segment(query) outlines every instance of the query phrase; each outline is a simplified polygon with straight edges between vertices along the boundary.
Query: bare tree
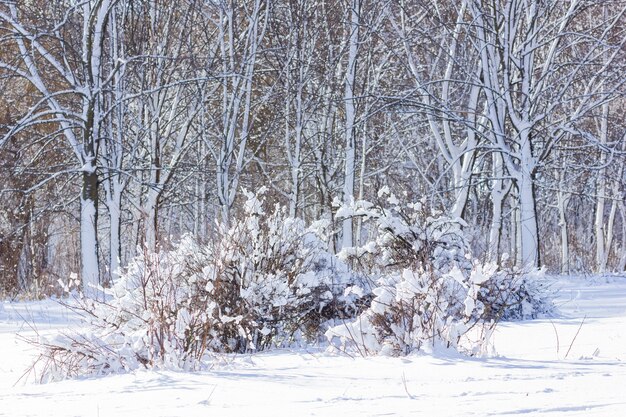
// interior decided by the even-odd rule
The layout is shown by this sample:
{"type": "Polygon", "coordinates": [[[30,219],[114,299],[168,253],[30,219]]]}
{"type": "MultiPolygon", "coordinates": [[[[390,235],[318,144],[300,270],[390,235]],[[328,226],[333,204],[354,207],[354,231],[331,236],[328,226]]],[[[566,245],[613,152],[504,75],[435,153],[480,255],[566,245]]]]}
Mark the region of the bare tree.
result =
{"type": "Polygon", "coordinates": [[[597,26],[586,29],[582,23],[597,10],[601,2],[572,1],[567,4],[551,4],[539,1],[506,0],[494,3],[471,1],[469,6],[475,31],[475,47],[480,54],[481,76],[476,82],[482,85],[488,104],[487,116],[494,134],[490,136],[491,146],[501,154],[506,170],[513,180],[519,201],[519,243],[518,264],[535,265],[540,264],[536,198],[536,178],[539,169],[557,144],[572,134],[589,136],[582,123],[591,112],[618,96],[624,80],[616,80],[609,92],[601,88],[611,75],[612,64],[619,61],[623,53],[623,38],[614,39],[610,36],[623,22],[624,7],[619,8],[616,14],[601,21],[602,29],[597,26]],[[610,55],[605,58],[604,50],[607,43],[612,45],[610,55]],[[594,75],[588,74],[588,69],[594,67],[594,75]]]}
{"type": "Polygon", "coordinates": [[[58,8],[52,6],[47,10],[52,18],[44,22],[32,20],[35,15],[28,7],[41,7],[41,4],[7,3],[0,5],[0,24],[3,28],[4,35],[1,40],[3,47],[16,51],[15,59],[0,61],[0,70],[7,71],[20,77],[31,85],[39,96],[39,101],[0,139],[0,145],[24,129],[41,123],[52,123],[58,125],[67,145],[73,153],[82,184],[80,196],[81,210],[81,274],[86,293],[92,294],[99,281],[98,236],[98,206],[99,174],[97,164],[102,134],[101,130],[107,110],[103,108],[103,91],[111,81],[111,76],[121,67],[121,63],[106,67],[104,60],[104,47],[109,28],[108,22],[118,0],[97,0],[68,5],[58,8]]]}

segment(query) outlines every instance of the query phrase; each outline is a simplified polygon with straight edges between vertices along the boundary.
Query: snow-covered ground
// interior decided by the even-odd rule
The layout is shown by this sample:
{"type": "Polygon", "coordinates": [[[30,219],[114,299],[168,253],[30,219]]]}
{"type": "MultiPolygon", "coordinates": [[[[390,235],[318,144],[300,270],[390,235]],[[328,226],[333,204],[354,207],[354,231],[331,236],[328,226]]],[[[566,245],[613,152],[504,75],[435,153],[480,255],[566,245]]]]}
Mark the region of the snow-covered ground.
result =
{"type": "Polygon", "coordinates": [[[371,357],[367,358],[332,355],[319,351],[282,351],[226,358],[212,370],[200,373],[144,372],[90,379],[72,380],[41,385],[21,381],[16,383],[33,359],[34,351],[15,335],[32,336],[35,328],[42,335],[68,328],[77,319],[54,302],[0,303],[0,416],[130,416],[291,416],[508,416],[523,414],[549,416],[625,416],[626,410],[626,278],[574,278],[559,282],[559,316],[553,319],[500,324],[493,340],[497,356],[485,358],[416,355],[405,358],[371,357]]]}

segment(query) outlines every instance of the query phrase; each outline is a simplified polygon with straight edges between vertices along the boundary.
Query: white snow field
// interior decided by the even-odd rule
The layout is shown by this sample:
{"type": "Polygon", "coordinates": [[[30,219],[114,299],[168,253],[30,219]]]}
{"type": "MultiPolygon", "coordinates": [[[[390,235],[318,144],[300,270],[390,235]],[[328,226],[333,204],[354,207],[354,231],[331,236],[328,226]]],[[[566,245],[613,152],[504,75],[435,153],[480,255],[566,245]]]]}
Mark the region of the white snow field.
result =
{"type": "Polygon", "coordinates": [[[403,358],[381,357],[351,357],[312,350],[284,351],[228,357],[226,364],[217,365],[210,371],[195,373],[144,371],[122,375],[39,384],[17,381],[32,361],[35,352],[15,334],[34,335],[25,319],[33,323],[41,334],[49,334],[67,328],[76,318],[54,302],[0,303],[0,416],[97,416],[101,417],[216,416],[487,416],[626,416],[626,277],[596,278],[561,279],[557,302],[560,310],[556,318],[500,324],[493,340],[496,355],[488,358],[469,358],[456,355],[414,355],[403,358]]]}

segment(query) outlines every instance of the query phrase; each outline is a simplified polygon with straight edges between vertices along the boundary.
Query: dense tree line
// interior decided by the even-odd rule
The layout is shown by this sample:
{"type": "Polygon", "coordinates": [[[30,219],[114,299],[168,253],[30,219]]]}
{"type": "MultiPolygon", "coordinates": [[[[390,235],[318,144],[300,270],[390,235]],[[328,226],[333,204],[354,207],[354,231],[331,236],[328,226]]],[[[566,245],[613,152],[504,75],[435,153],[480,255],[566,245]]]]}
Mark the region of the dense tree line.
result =
{"type": "Polygon", "coordinates": [[[78,270],[85,285],[108,281],[142,246],[154,251],[189,232],[202,241],[211,238],[217,228],[242,215],[242,191],[267,187],[267,196],[307,223],[322,219],[334,225],[330,243],[335,252],[364,242],[369,231],[360,218],[336,219],[337,208],[362,200],[375,201],[385,185],[406,204],[418,201],[429,209],[462,219],[476,256],[501,264],[544,266],[555,272],[624,271],[626,264],[626,126],[624,120],[626,2],[614,0],[547,1],[543,0],[386,1],[348,0],[183,0],[5,0],[0,2],[0,289],[7,292],[41,290],[78,270]]]}

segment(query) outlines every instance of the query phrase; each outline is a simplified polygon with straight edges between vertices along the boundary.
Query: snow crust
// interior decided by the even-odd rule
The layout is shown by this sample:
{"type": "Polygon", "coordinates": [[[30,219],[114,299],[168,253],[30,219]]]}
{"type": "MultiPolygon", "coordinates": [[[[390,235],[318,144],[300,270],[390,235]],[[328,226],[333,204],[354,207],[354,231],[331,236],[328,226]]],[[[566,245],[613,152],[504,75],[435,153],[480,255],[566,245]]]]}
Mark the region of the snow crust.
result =
{"type": "Polygon", "coordinates": [[[560,312],[557,318],[499,324],[492,338],[496,355],[484,358],[470,358],[443,351],[404,357],[351,357],[326,353],[323,346],[306,350],[281,350],[253,355],[224,355],[211,371],[197,373],[140,371],[135,373],[88,379],[71,380],[40,385],[32,382],[33,375],[16,383],[33,360],[35,352],[21,337],[52,336],[79,324],[77,316],[54,301],[24,302],[0,302],[0,416],[208,416],[382,416],[484,416],[488,415],[509,416],[524,414],[538,416],[623,416],[626,405],[624,390],[626,383],[626,277],[560,279],[557,303],[560,312]]]}

